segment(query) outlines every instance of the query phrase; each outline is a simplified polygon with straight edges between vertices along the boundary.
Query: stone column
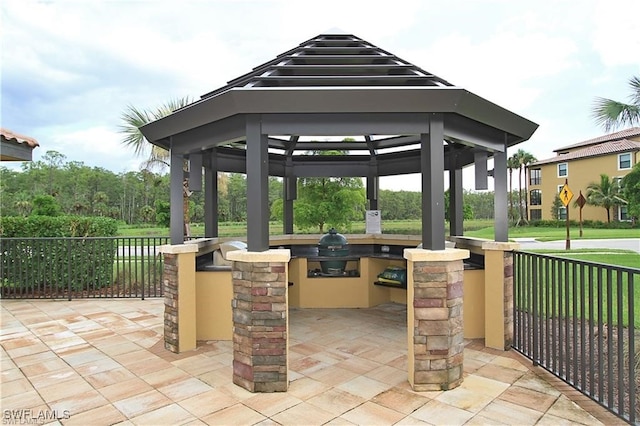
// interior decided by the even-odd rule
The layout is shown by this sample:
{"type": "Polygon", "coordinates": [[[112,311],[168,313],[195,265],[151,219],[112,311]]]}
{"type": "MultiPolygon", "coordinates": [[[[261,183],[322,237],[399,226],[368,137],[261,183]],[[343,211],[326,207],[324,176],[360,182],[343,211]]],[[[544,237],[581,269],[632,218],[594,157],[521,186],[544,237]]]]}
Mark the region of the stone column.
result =
{"type": "Polygon", "coordinates": [[[159,248],[164,257],[163,284],[164,302],[165,306],[164,317],[164,334],[165,348],[171,352],[178,353],[196,348],[195,270],[195,256],[199,246],[192,244],[184,245],[166,245],[159,248]]]}
{"type": "Polygon", "coordinates": [[[513,262],[513,250],[519,248],[519,244],[503,242],[488,241],[481,244],[485,254],[485,346],[502,350],[510,350],[513,340],[513,262]]]}
{"type": "Polygon", "coordinates": [[[470,257],[468,250],[454,249],[436,250],[406,249],[403,256],[407,259],[408,287],[408,359],[409,381],[414,391],[426,391],[449,390],[458,387],[463,382],[463,352],[464,348],[463,337],[463,259],[470,257]]]}
{"type": "Polygon", "coordinates": [[[284,250],[269,250],[262,252],[252,252],[241,250],[228,252],[228,259],[233,261],[232,271],[233,289],[232,307],[233,311],[233,383],[252,392],[285,392],[288,388],[288,277],[288,262],[290,258],[290,250],[284,250]]]}

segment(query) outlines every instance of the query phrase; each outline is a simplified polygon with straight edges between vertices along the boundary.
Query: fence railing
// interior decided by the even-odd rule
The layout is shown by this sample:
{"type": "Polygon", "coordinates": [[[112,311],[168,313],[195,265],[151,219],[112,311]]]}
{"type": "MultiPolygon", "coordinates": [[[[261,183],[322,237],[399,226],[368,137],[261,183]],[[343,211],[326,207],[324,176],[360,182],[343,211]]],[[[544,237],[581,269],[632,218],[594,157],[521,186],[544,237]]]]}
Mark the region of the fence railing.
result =
{"type": "Polygon", "coordinates": [[[532,360],[535,365],[540,365],[593,399],[626,421],[635,424],[640,418],[637,396],[640,389],[640,269],[627,268],[523,252],[514,252],[514,348],[532,360]]]}
{"type": "Polygon", "coordinates": [[[93,297],[116,298],[133,298],[158,297],[163,295],[162,282],[163,259],[159,252],[159,246],[170,243],[168,237],[94,237],[90,238],[0,238],[0,294],[2,298],[64,298],[68,299],[93,297]]]}

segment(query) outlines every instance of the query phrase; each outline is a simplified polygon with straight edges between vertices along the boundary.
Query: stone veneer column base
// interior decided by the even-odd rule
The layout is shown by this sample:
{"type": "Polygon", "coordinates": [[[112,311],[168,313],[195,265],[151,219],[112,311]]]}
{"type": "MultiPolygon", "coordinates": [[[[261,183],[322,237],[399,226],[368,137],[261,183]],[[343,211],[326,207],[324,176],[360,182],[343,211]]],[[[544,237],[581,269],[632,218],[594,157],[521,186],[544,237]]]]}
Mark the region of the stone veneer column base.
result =
{"type": "Polygon", "coordinates": [[[414,391],[428,391],[449,390],[457,387],[463,382],[463,352],[464,348],[463,335],[463,264],[462,260],[469,257],[469,250],[449,249],[438,251],[418,249],[405,249],[404,256],[408,261],[408,355],[409,381],[414,391]]]}
{"type": "Polygon", "coordinates": [[[251,392],[283,392],[288,390],[288,327],[287,272],[290,250],[270,250],[263,252],[250,252],[237,250],[227,254],[229,260],[233,261],[232,271],[233,289],[233,382],[251,392]]]}
{"type": "Polygon", "coordinates": [[[177,277],[178,271],[177,258],[177,254],[164,254],[163,284],[164,304],[164,348],[174,353],[179,353],[179,348],[178,311],[178,281],[177,277]]]}

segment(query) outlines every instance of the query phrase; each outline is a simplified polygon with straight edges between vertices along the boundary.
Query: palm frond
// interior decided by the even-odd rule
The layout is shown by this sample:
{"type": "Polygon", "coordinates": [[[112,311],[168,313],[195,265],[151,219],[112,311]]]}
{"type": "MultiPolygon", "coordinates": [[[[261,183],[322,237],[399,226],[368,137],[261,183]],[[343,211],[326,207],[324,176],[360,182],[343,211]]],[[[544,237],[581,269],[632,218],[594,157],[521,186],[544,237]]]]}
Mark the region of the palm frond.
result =
{"type": "Polygon", "coordinates": [[[636,123],[640,122],[640,105],[632,105],[609,99],[603,98],[596,98],[593,109],[592,115],[597,124],[603,127],[605,131],[609,132],[619,127],[632,126],[636,123]]]}
{"type": "Polygon", "coordinates": [[[640,77],[636,76],[633,76],[629,81],[629,85],[631,88],[631,93],[629,97],[631,101],[632,104],[636,106],[640,106],[640,77]]]}
{"type": "Polygon", "coordinates": [[[147,111],[138,109],[132,105],[128,105],[125,111],[121,115],[122,124],[118,127],[118,131],[125,135],[121,142],[128,147],[133,148],[136,155],[142,155],[146,150],[145,138],[138,128],[151,121],[151,117],[147,111]]]}
{"type": "Polygon", "coordinates": [[[633,126],[640,123],[640,77],[634,75],[629,81],[631,92],[629,96],[631,103],[626,103],[605,98],[599,97],[595,98],[592,110],[592,116],[597,124],[603,127],[605,131],[609,132],[619,127],[633,126]]]}
{"type": "Polygon", "coordinates": [[[177,110],[182,108],[192,103],[192,99],[189,96],[185,97],[172,99],[168,101],[164,104],[159,107],[153,114],[153,115],[156,120],[162,118],[171,114],[177,110]]]}

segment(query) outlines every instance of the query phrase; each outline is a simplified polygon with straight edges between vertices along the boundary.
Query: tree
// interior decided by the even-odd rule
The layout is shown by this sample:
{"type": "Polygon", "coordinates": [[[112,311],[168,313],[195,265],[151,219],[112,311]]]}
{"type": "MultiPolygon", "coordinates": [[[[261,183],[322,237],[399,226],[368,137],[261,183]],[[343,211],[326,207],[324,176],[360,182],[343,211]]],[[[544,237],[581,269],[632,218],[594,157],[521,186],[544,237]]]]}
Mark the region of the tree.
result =
{"type": "Polygon", "coordinates": [[[324,232],[325,225],[337,228],[342,227],[349,231],[352,220],[362,219],[366,200],[362,179],[354,178],[334,177],[322,178],[300,178],[298,186],[298,198],[294,205],[295,223],[302,228],[309,228],[317,226],[320,233],[324,232]]]}
{"type": "Polygon", "coordinates": [[[520,168],[520,163],[516,153],[507,159],[507,168],[509,172],[509,215],[512,216],[513,214],[513,170],[520,168]]]}
{"type": "Polygon", "coordinates": [[[640,217],[640,163],[638,163],[633,167],[632,171],[625,176],[622,181],[622,190],[624,198],[627,202],[627,210],[633,221],[640,217]]]}
{"type": "Polygon", "coordinates": [[[640,123],[640,76],[634,76],[628,81],[631,91],[629,98],[631,102],[629,104],[601,97],[596,98],[593,106],[592,115],[598,125],[602,126],[604,130],[608,132],[620,127],[632,126],[640,123]]]}
{"type": "Polygon", "coordinates": [[[558,192],[557,194],[556,192],[551,208],[551,215],[552,219],[557,220],[559,220],[559,212],[563,205],[558,192]]]}
{"type": "Polygon", "coordinates": [[[586,202],[588,204],[605,208],[607,212],[607,223],[610,223],[610,218],[611,208],[616,205],[624,204],[625,200],[621,196],[620,189],[617,180],[611,180],[607,174],[600,174],[600,183],[591,183],[587,186],[586,195],[586,202]]]}
{"type": "MultiPolygon", "coordinates": [[[[146,139],[139,128],[152,121],[158,120],[191,103],[190,97],[184,97],[170,100],[153,111],[141,110],[129,104],[121,116],[123,124],[120,127],[120,133],[124,134],[123,144],[133,149],[136,155],[149,155],[144,164],[144,169],[150,169],[159,164],[168,166],[169,152],[155,145],[150,144],[146,139]]],[[[188,181],[184,181],[182,185],[186,188],[183,192],[183,206],[185,230],[185,234],[189,236],[189,196],[192,194],[188,190],[188,181]]]]}
{"type": "Polygon", "coordinates": [[[57,216],[61,215],[61,210],[60,206],[54,197],[50,195],[40,195],[33,198],[33,209],[30,215],[51,216],[57,216]]]}
{"type": "MultiPolygon", "coordinates": [[[[518,206],[519,218],[517,224],[523,223],[527,222],[526,216],[524,208],[527,204],[526,201],[523,204],[523,191],[522,178],[523,172],[525,175],[525,181],[526,181],[526,169],[527,165],[531,163],[536,161],[535,157],[531,154],[521,149],[520,149],[511,157],[513,162],[517,163],[519,188],[518,195],[518,206]]],[[[526,182],[525,183],[525,190],[524,194],[526,199],[526,187],[526,182]]]]}
{"type": "MultiPolygon", "coordinates": [[[[344,227],[346,231],[350,229],[352,220],[362,219],[365,208],[366,198],[362,179],[341,177],[310,177],[298,179],[298,198],[294,205],[294,211],[295,223],[302,228],[318,227],[320,233],[324,233],[324,224],[335,228],[344,227]]],[[[343,150],[330,150],[326,151],[309,151],[305,155],[321,155],[326,156],[345,155],[349,152],[343,150]]],[[[350,138],[346,138],[342,141],[354,141],[350,138]]]]}
{"type": "Polygon", "coordinates": [[[528,220],[528,195],[529,197],[528,188],[528,183],[526,171],[528,166],[538,160],[530,153],[522,150],[520,157],[520,163],[521,171],[524,175],[524,181],[525,179],[524,188],[524,219],[526,223],[528,220]]]}

